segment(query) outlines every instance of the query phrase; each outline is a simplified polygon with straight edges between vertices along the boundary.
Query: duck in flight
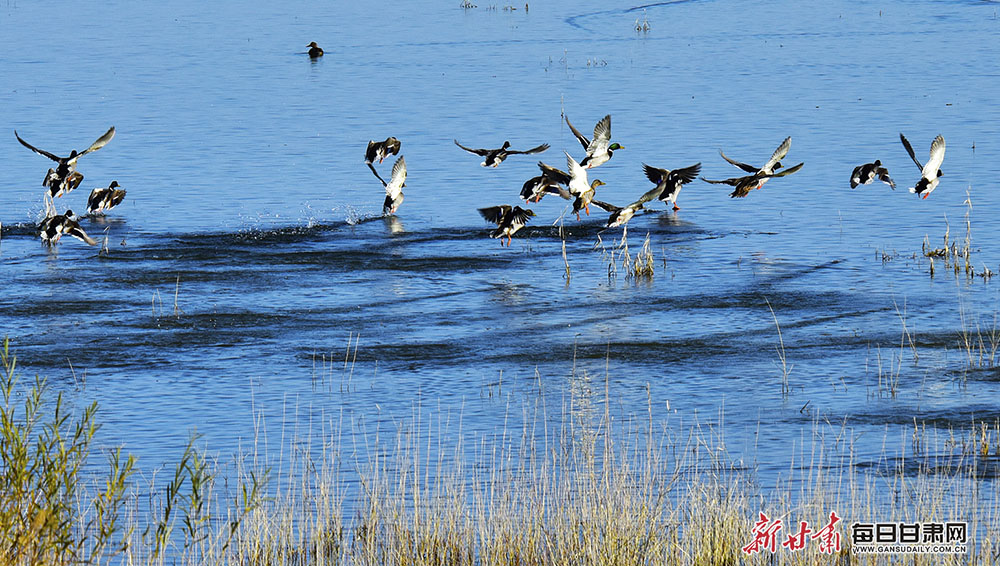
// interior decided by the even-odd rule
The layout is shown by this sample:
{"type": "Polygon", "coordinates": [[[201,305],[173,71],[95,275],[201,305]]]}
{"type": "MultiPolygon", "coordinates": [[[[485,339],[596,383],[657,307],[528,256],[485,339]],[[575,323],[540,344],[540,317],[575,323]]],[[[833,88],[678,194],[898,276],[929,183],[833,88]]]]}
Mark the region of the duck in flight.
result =
{"type": "Polygon", "coordinates": [[[121,188],[117,181],[112,181],[108,187],[101,187],[93,189],[89,197],[87,206],[88,214],[93,215],[102,214],[121,203],[126,195],[126,190],[121,188]]]}
{"type": "Polygon", "coordinates": [[[557,194],[567,199],[571,198],[569,193],[557,183],[543,174],[532,178],[528,180],[523,184],[520,196],[526,203],[533,201],[537,203],[547,194],[557,194]]]}
{"type": "Polygon", "coordinates": [[[618,142],[611,143],[611,122],[610,115],[607,115],[595,125],[593,139],[589,139],[585,136],[572,125],[565,115],[564,118],[571,131],[581,144],[586,152],[586,156],[580,163],[586,168],[592,168],[600,165],[610,160],[615,150],[624,149],[618,142]]]}
{"type": "Polygon", "coordinates": [[[855,167],[852,173],[850,183],[852,190],[860,185],[868,185],[877,179],[889,185],[893,191],[895,188],[895,183],[890,177],[887,169],[883,167],[880,160],[876,160],[872,163],[868,163],[855,167]]]}
{"type": "Polygon", "coordinates": [[[368,142],[365,157],[365,162],[377,178],[384,183],[384,181],[375,169],[373,163],[377,160],[379,164],[390,155],[397,155],[401,148],[401,142],[397,138],[390,136],[385,141],[379,142],[372,140],[368,142]]]}
{"type": "Polygon", "coordinates": [[[506,245],[509,247],[512,239],[512,235],[525,226],[530,217],[536,216],[531,209],[523,209],[519,206],[501,205],[492,207],[478,209],[479,213],[488,221],[497,225],[497,228],[490,233],[490,238],[500,238],[503,246],[502,238],[506,236],[508,240],[506,245]]]}
{"type": "Polygon", "coordinates": [[[699,174],[701,167],[700,163],[681,169],[669,170],[656,168],[643,163],[643,169],[648,179],[657,185],[653,190],[659,193],[654,197],[665,203],[670,202],[673,206],[674,211],[680,210],[676,203],[680,191],[683,185],[692,182],[699,174]]]}
{"type": "Polygon", "coordinates": [[[391,175],[390,181],[387,183],[380,178],[385,188],[386,196],[383,206],[383,215],[394,215],[404,199],[402,188],[404,187],[407,174],[406,166],[404,157],[400,156],[393,165],[391,175]]]}
{"type": "Polygon", "coordinates": [[[549,144],[542,144],[528,150],[510,150],[510,141],[505,141],[501,148],[493,149],[475,149],[467,147],[454,140],[454,142],[457,146],[466,151],[484,157],[484,161],[480,165],[484,167],[498,167],[509,155],[522,154],[533,154],[543,152],[550,148],[549,144]]]}
{"type": "Polygon", "coordinates": [[[624,207],[619,207],[594,199],[591,203],[611,213],[608,221],[606,227],[611,228],[627,224],[632,217],[640,210],[644,208],[645,203],[656,198],[659,191],[654,188],[646,193],[636,201],[624,207]]]}
{"type": "Polygon", "coordinates": [[[39,235],[43,243],[51,247],[58,243],[63,234],[67,234],[80,240],[90,245],[97,245],[96,241],[87,235],[75,219],[72,210],[67,209],[64,214],[56,214],[55,208],[49,196],[45,198],[46,216],[38,225],[39,235]]]}
{"type": "Polygon", "coordinates": [[[573,210],[579,220],[579,211],[584,210],[589,216],[589,204],[593,201],[597,187],[606,184],[598,179],[588,183],[587,170],[571,156],[565,151],[569,173],[560,170],[542,162],[537,163],[543,175],[560,185],[565,186],[568,190],[568,194],[563,197],[574,199],[573,210]]]}
{"type": "Polygon", "coordinates": [[[901,133],[900,139],[911,158],[921,171],[921,178],[914,186],[909,188],[909,193],[915,193],[925,199],[935,190],[939,183],[939,179],[943,174],[940,168],[945,155],[945,140],[940,134],[932,141],[928,163],[922,165],[916,157],[914,150],[905,136],[901,133]]]}
{"type": "Polygon", "coordinates": [[[645,193],[637,200],[624,207],[619,207],[597,200],[592,200],[592,204],[600,207],[611,213],[606,227],[611,228],[627,224],[636,213],[644,208],[645,203],[658,199],[664,202],[673,202],[675,211],[680,209],[676,205],[676,197],[682,185],[693,181],[697,176],[700,170],[700,163],[688,167],[672,171],[656,168],[643,164],[647,177],[657,185],[645,193]]]}
{"type": "Polygon", "coordinates": [[[778,173],[774,172],[783,166],[780,161],[786,156],[790,148],[791,137],[787,137],[774,152],[769,160],[760,168],[731,159],[720,150],[720,155],[729,163],[751,174],[746,176],[720,180],[711,180],[701,177],[705,182],[716,184],[725,184],[735,187],[730,196],[732,198],[741,198],[747,196],[751,190],[760,189],[771,177],[782,177],[795,173],[803,167],[804,162],[778,173]]]}
{"type": "Polygon", "coordinates": [[[68,157],[61,157],[33,146],[21,138],[15,130],[15,136],[22,145],[34,152],[55,161],[57,165],[55,169],[50,168],[45,177],[42,184],[49,189],[49,196],[58,197],[77,188],[84,178],[76,169],[77,160],[84,155],[98,150],[105,146],[115,135],[115,129],[113,125],[109,130],[83,151],[79,153],[73,149],[68,157]]]}

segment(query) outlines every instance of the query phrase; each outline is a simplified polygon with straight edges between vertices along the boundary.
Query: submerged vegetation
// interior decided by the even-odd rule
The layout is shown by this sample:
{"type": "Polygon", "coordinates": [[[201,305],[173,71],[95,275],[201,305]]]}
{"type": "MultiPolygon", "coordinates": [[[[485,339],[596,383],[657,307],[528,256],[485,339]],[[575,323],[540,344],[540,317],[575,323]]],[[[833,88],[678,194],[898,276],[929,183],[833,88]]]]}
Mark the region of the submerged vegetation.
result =
{"type": "Polygon", "coordinates": [[[599,235],[595,245],[595,249],[600,249],[602,260],[607,263],[608,280],[616,279],[620,267],[625,276],[625,280],[651,280],[655,274],[654,258],[651,247],[650,235],[647,233],[642,245],[633,257],[629,250],[627,226],[623,229],[621,239],[608,248],[599,235]]]}
{"type": "Polygon", "coordinates": [[[501,431],[466,438],[446,416],[429,422],[419,413],[389,434],[377,429],[355,431],[355,442],[366,449],[341,451],[339,431],[326,431],[320,452],[297,448],[274,483],[259,441],[230,468],[200,451],[194,434],[165,485],[137,486],[133,458],[111,450],[108,465],[92,482],[82,480],[96,430],[96,405],[89,405],[75,418],[66,413],[60,396],[48,400],[44,380],[23,385],[16,377],[16,360],[3,348],[2,487],[0,494],[0,552],[5,564],[264,564],[455,565],[763,564],[896,563],[897,555],[853,555],[849,532],[851,522],[902,521],[967,521],[968,554],[912,555],[911,564],[994,564],[1000,557],[1000,488],[997,481],[1000,452],[1000,422],[974,422],[967,431],[951,431],[943,441],[915,420],[911,434],[902,434],[895,453],[888,446],[874,459],[858,455],[847,426],[815,423],[812,439],[788,447],[797,459],[788,476],[773,486],[758,486],[753,467],[726,451],[723,417],[684,428],[654,421],[652,398],[645,415],[615,415],[606,380],[603,400],[574,393],[554,426],[530,406],[501,431]],[[802,521],[818,527],[838,517],[841,544],[824,552],[816,542],[798,550],[747,552],[759,513],[786,521],[788,534],[802,521]]]}
{"type": "Polygon", "coordinates": [[[964,240],[960,243],[950,240],[950,225],[945,217],[946,230],[943,239],[943,246],[935,249],[926,236],[922,245],[922,255],[929,261],[929,272],[932,278],[935,274],[935,260],[943,261],[946,269],[953,271],[956,276],[963,274],[969,279],[979,276],[986,282],[995,274],[988,266],[984,264],[981,271],[977,272],[971,256],[972,249],[971,226],[971,221],[970,217],[973,207],[969,190],[967,190],[965,203],[966,209],[964,220],[966,231],[964,240]]]}

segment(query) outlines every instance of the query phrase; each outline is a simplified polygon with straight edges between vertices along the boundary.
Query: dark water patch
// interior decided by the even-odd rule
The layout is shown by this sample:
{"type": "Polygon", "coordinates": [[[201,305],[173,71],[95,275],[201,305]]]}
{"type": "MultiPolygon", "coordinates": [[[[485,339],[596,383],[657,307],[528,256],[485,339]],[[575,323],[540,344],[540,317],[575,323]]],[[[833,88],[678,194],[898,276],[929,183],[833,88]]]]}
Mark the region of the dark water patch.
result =
{"type": "MultiPolygon", "coordinates": [[[[835,291],[819,290],[798,290],[780,289],[768,294],[757,288],[757,284],[752,284],[753,289],[746,291],[734,291],[730,293],[686,296],[674,298],[666,297],[660,300],[663,304],[677,308],[696,309],[730,309],[737,308],[769,311],[768,306],[777,313],[784,314],[791,312],[812,312],[830,309],[849,310],[850,303],[857,299],[857,295],[835,291]]],[[[889,308],[869,307],[868,313],[887,310],[889,308]]],[[[832,316],[851,313],[843,312],[832,316]]]]}
{"type": "MultiPolygon", "coordinates": [[[[392,307],[398,304],[402,300],[398,299],[386,299],[367,302],[363,302],[346,307],[324,309],[321,314],[335,314],[347,312],[362,311],[387,307],[392,307]]],[[[458,297],[468,294],[477,293],[481,291],[477,289],[466,289],[433,294],[424,293],[405,298],[405,302],[410,305],[424,301],[435,302],[442,299],[458,297]]],[[[362,316],[368,316],[370,313],[362,312],[362,316]]]]}
{"type": "MultiPolygon", "coordinates": [[[[403,297],[398,296],[381,298],[377,298],[366,295],[357,299],[370,299],[346,304],[318,304],[310,308],[282,309],[283,315],[293,321],[296,329],[307,330],[322,327],[328,328],[333,324],[344,329],[344,332],[359,332],[372,325],[391,323],[406,324],[408,320],[399,320],[399,308],[405,304],[406,310],[419,309],[421,303],[437,304],[445,299],[456,298],[481,292],[479,289],[463,289],[437,293],[417,293],[403,297]]],[[[447,316],[440,319],[447,320],[447,316]]]]}
{"type": "MultiPolygon", "coordinates": [[[[202,248],[185,247],[175,251],[164,249],[140,249],[113,255],[114,261],[147,262],[166,262],[177,265],[178,269],[159,266],[133,269],[129,276],[121,278],[122,282],[142,283],[180,275],[182,280],[207,281],[235,280],[259,278],[266,274],[259,269],[287,266],[319,266],[324,272],[340,270],[358,272],[372,271],[463,272],[483,270],[516,261],[514,255],[505,256],[416,254],[412,256],[402,255],[401,251],[390,247],[365,247],[336,250],[241,249],[206,246],[202,248]],[[199,271],[188,271],[191,267],[185,263],[195,263],[206,269],[199,271]],[[233,265],[240,265],[245,271],[231,270],[233,265]]],[[[283,273],[279,271],[274,274],[276,278],[283,273]]]]}
{"type": "MultiPolygon", "coordinates": [[[[41,299],[21,300],[1,303],[7,315],[26,317],[66,316],[68,321],[77,322],[71,315],[99,315],[117,312],[122,309],[122,304],[117,298],[97,299],[60,298],[47,296],[41,299]]],[[[62,288],[61,284],[57,286],[51,282],[42,281],[39,285],[62,288]]]]}
{"type": "MultiPolygon", "coordinates": [[[[781,324],[782,328],[791,329],[803,329],[822,325],[826,323],[844,320],[859,317],[864,317],[872,314],[891,311],[890,307],[883,307],[881,308],[871,308],[864,310],[855,310],[849,309],[839,313],[805,318],[797,321],[787,321],[781,324]]],[[[838,308],[846,308],[845,304],[838,304],[838,308]]],[[[851,343],[862,343],[862,341],[858,340],[851,343]]]]}
{"type": "MultiPolygon", "coordinates": [[[[739,353],[743,346],[738,343],[728,343],[722,340],[713,340],[688,338],[679,340],[612,342],[590,342],[580,341],[575,345],[569,346],[548,344],[543,348],[528,344],[523,345],[522,349],[529,351],[532,360],[536,362],[560,362],[568,359],[595,360],[611,359],[620,362],[647,364],[660,364],[689,363],[693,358],[710,359],[717,356],[724,357],[739,353]]],[[[494,359],[503,357],[495,355],[494,359]]]]}
{"type": "MultiPolygon", "coordinates": [[[[358,349],[356,359],[360,362],[397,362],[421,365],[441,366],[464,365],[477,359],[481,351],[477,344],[438,342],[413,342],[405,344],[363,346],[358,349]]],[[[356,358],[352,351],[352,360],[356,358]]]]}
{"type": "Polygon", "coordinates": [[[905,477],[934,476],[973,478],[984,480],[995,480],[1000,478],[1000,457],[956,454],[935,454],[931,455],[914,455],[906,457],[888,457],[875,461],[863,461],[856,464],[858,470],[872,470],[884,477],[892,478],[901,476],[905,477]]]}
{"type": "Polygon", "coordinates": [[[782,272],[764,276],[760,278],[758,285],[763,288],[771,287],[799,279],[823,270],[832,268],[844,262],[844,259],[833,259],[817,264],[798,267],[785,266],[789,268],[782,272]]]}
{"type": "Polygon", "coordinates": [[[38,238],[38,229],[36,224],[25,222],[19,222],[17,223],[3,223],[0,229],[0,237],[27,237],[38,238]]]}
{"type": "MultiPolygon", "coordinates": [[[[961,329],[951,330],[942,329],[934,331],[911,331],[911,335],[914,345],[919,349],[938,349],[942,350],[962,347],[963,342],[961,329]]],[[[963,350],[962,357],[966,356],[963,350]]]]}
{"type": "Polygon", "coordinates": [[[251,243],[257,245],[285,245],[309,241],[314,241],[321,235],[342,230],[354,226],[346,221],[330,221],[270,228],[247,227],[235,231],[215,232],[207,232],[192,234],[176,234],[166,233],[157,237],[161,239],[170,240],[173,246],[183,248],[222,248],[237,247],[243,244],[251,243]]]}
{"type": "MultiPolygon", "coordinates": [[[[282,324],[295,319],[291,315],[254,311],[222,312],[215,311],[211,312],[160,316],[130,325],[135,328],[171,330],[170,335],[177,339],[178,343],[185,343],[189,334],[214,333],[221,331],[237,331],[244,334],[248,330],[256,331],[246,335],[255,337],[266,336],[278,332],[282,324]]],[[[170,307],[165,305],[166,310],[170,307]]]]}
{"type": "Polygon", "coordinates": [[[442,227],[438,228],[432,228],[419,231],[405,231],[401,233],[393,235],[392,243],[418,244],[469,241],[483,239],[484,235],[487,235],[490,229],[467,227],[449,228],[442,227]]]}
{"type": "Polygon", "coordinates": [[[233,285],[242,285],[241,290],[249,290],[273,288],[275,283],[288,276],[287,273],[267,271],[264,266],[243,263],[241,270],[234,270],[228,261],[220,260],[218,264],[202,264],[200,270],[193,270],[181,263],[166,268],[162,266],[132,269],[125,273],[115,273],[100,280],[104,284],[116,286],[160,288],[166,286],[177,290],[180,295],[191,292],[191,285],[214,283],[223,283],[233,285]]]}
{"type": "Polygon", "coordinates": [[[288,244],[314,240],[319,236],[353,226],[350,222],[343,221],[338,222],[327,222],[298,226],[291,226],[265,229],[255,228],[244,229],[234,234],[219,235],[218,237],[234,244],[250,242],[256,244],[288,244]]]}
{"type": "MultiPolygon", "coordinates": [[[[986,361],[987,367],[969,367],[949,372],[950,375],[957,380],[970,380],[986,382],[1000,382],[1000,366],[991,364],[988,353],[984,357],[986,361]]],[[[974,363],[978,365],[979,361],[979,356],[974,353],[973,358],[974,363]]]]}
{"type": "MultiPolygon", "coordinates": [[[[728,235],[745,235],[745,232],[708,230],[694,224],[672,220],[667,216],[658,218],[655,223],[640,225],[637,221],[627,233],[628,242],[638,249],[646,235],[655,236],[674,236],[667,241],[672,244],[681,242],[714,239],[728,235]]],[[[570,241],[585,241],[596,245],[598,236],[607,247],[620,241],[624,231],[620,228],[608,228],[605,221],[589,221],[579,222],[573,221],[562,225],[562,237],[570,241]]],[[[560,239],[560,225],[550,226],[528,226],[521,230],[537,237],[546,236],[553,239],[560,239]]]]}
{"type": "Polygon", "coordinates": [[[353,262],[341,264],[346,267],[376,271],[396,271],[418,273],[467,273],[480,271],[516,261],[514,257],[453,256],[388,257],[381,256],[366,262],[353,262]]]}
{"type": "Polygon", "coordinates": [[[981,425],[992,426],[1000,419],[1000,407],[993,405],[972,403],[967,401],[961,405],[944,409],[924,409],[913,407],[893,406],[891,410],[881,411],[860,411],[848,416],[849,422],[860,424],[896,424],[912,428],[915,422],[920,426],[925,426],[944,431],[955,432],[959,435],[964,434],[960,432],[975,429],[981,425]]]}

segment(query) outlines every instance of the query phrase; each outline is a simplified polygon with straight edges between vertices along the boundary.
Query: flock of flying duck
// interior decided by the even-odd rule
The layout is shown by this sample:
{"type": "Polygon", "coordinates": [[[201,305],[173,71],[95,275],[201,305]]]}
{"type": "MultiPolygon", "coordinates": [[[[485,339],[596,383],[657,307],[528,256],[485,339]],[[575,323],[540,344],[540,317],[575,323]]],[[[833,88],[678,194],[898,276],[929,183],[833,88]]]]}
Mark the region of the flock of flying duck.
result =
{"type": "MultiPolygon", "coordinates": [[[[54,204],[54,198],[62,197],[77,188],[85,177],[76,170],[77,162],[80,157],[103,148],[116,134],[113,126],[81,153],[73,149],[67,157],[61,157],[31,145],[14,132],[16,139],[26,148],[55,162],[56,168],[49,168],[41,184],[48,189],[44,195],[45,209],[45,216],[38,224],[39,235],[43,243],[51,246],[57,243],[63,235],[70,235],[90,245],[97,245],[96,241],[87,235],[79,223],[72,210],[68,209],[62,214],[57,213],[54,204]]],[[[94,188],[89,197],[87,207],[88,215],[94,216],[101,215],[123,201],[126,193],[115,180],[107,187],[94,188]]]]}
{"type": "MultiPolygon", "coordinates": [[[[573,211],[579,221],[581,209],[589,216],[591,203],[611,213],[607,223],[608,228],[624,225],[649,202],[657,200],[671,204],[674,211],[679,210],[677,201],[681,188],[699,176],[701,163],[672,170],[643,165],[644,174],[655,186],[628,205],[620,207],[595,199],[596,189],[605,184],[600,179],[588,180],[588,171],[609,161],[616,150],[625,149],[620,144],[611,142],[611,117],[607,115],[595,125],[592,138],[585,137],[565,116],[566,123],[585,151],[585,156],[578,162],[566,151],[567,172],[538,161],[541,174],[526,181],[519,195],[526,203],[538,202],[549,193],[573,201],[573,211]]],[[[80,185],[84,177],[76,169],[78,159],[105,146],[116,134],[113,126],[82,152],[72,151],[67,158],[33,147],[14,132],[17,140],[28,149],[55,162],[57,167],[48,170],[41,184],[49,190],[44,194],[46,216],[37,224],[41,241],[52,247],[65,233],[91,245],[98,243],[82,229],[72,209],[58,215],[53,199],[69,193],[80,185]]],[[[769,179],[793,174],[803,167],[803,163],[778,171],[792,144],[789,136],[777,148],[763,166],[758,167],[731,159],[720,150],[722,159],[749,174],[715,181],[701,177],[706,183],[732,185],[731,198],[747,197],[751,190],[760,189],[769,179]]],[[[394,215],[402,203],[407,171],[404,157],[400,156],[392,166],[390,179],[387,183],[374,167],[391,155],[397,155],[401,148],[400,140],[391,136],[382,142],[369,141],[364,161],[384,187],[386,195],[383,205],[383,215],[394,215]]],[[[900,133],[901,143],[921,172],[921,178],[909,191],[925,198],[938,186],[945,151],[945,140],[939,135],[932,141],[928,163],[921,164],[908,140],[900,133]]],[[[489,234],[493,239],[507,237],[507,247],[511,244],[512,236],[536,214],[530,209],[505,204],[477,209],[484,218],[498,227],[489,234]]],[[[551,147],[545,143],[526,150],[511,150],[509,140],[497,149],[473,149],[453,140],[459,148],[482,157],[482,166],[497,168],[508,156],[542,153],[551,147]]],[[[101,215],[122,202],[127,192],[113,180],[108,187],[95,188],[88,198],[87,211],[90,216],[101,215]]],[[[854,168],[850,181],[852,189],[879,179],[895,190],[895,183],[879,159],[854,168]]],[[[324,50],[312,41],[306,53],[314,60],[324,55],[324,50]]]]}
{"type": "MultiPolygon", "coordinates": [[[[701,163],[673,170],[657,168],[643,163],[644,174],[655,186],[627,206],[617,206],[595,199],[597,188],[605,184],[600,179],[588,180],[588,171],[610,160],[616,150],[625,149],[620,144],[611,142],[611,117],[607,115],[596,124],[592,138],[587,138],[565,118],[567,125],[584,148],[585,156],[579,162],[566,151],[567,172],[540,161],[538,165],[542,174],[523,183],[520,196],[526,203],[539,202],[546,194],[556,194],[565,199],[573,201],[573,211],[579,220],[581,211],[589,215],[591,203],[611,213],[607,223],[608,228],[624,225],[649,202],[658,200],[671,205],[674,211],[679,210],[677,199],[682,187],[696,179],[701,171],[701,163]]],[[[766,162],[760,167],[733,160],[720,150],[721,158],[748,174],[720,180],[701,179],[705,182],[732,186],[731,198],[741,198],[760,188],[771,178],[787,176],[801,170],[804,162],[784,169],[781,161],[789,152],[792,140],[788,136],[777,148],[766,162]]],[[[375,169],[374,162],[380,163],[389,156],[398,154],[402,143],[394,136],[381,142],[369,141],[365,161],[384,186],[386,193],[383,209],[385,215],[395,214],[402,202],[406,176],[406,161],[401,155],[393,165],[390,181],[386,182],[375,169]]],[[[921,172],[921,178],[909,191],[925,199],[938,186],[945,151],[945,140],[939,135],[932,141],[928,163],[921,164],[907,138],[900,134],[902,144],[921,172]]],[[[486,220],[498,226],[489,235],[493,238],[506,238],[509,247],[513,236],[536,214],[530,209],[505,204],[477,210],[486,220]]],[[[463,150],[483,157],[482,167],[497,167],[510,155],[534,154],[546,151],[550,146],[546,143],[527,150],[512,150],[508,140],[498,149],[473,149],[454,140],[455,144],[463,150]]],[[[851,189],[880,180],[895,190],[895,183],[879,159],[856,167],[850,178],[851,189]]]]}
{"type": "MultiPolygon", "coordinates": [[[[591,204],[610,212],[607,227],[623,226],[649,202],[660,200],[678,210],[677,200],[683,186],[695,180],[701,171],[701,163],[673,170],[657,168],[643,163],[643,171],[654,187],[626,206],[616,206],[595,198],[597,188],[605,184],[600,179],[588,180],[588,171],[609,161],[617,150],[625,149],[620,144],[611,142],[611,117],[607,115],[595,125],[592,139],[585,136],[565,117],[567,125],[584,148],[585,155],[579,162],[566,151],[567,172],[539,161],[541,174],[528,180],[523,184],[520,196],[526,203],[537,202],[550,193],[571,201],[578,220],[582,211],[589,215],[591,204]]],[[[42,242],[52,247],[66,234],[92,245],[98,243],[82,229],[72,210],[57,214],[53,200],[75,190],[85,177],[75,169],[79,158],[104,147],[116,134],[113,126],[82,152],[72,151],[67,158],[33,147],[14,132],[17,140],[28,149],[55,162],[57,166],[48,170],[41,184],[48,189],[44,196],[46,215],[37,225],[42,242]]],[[[761,187],[771,178],[787,176],[802,169],[804,162],[785,169],[781,162],[789,152],[792,140],[788,136],[761,167],[733,160],[720,150],[721,158],[748,174],[720,180],[701,179],[709,183],[733,186],[730,198],[740,198],[761,187]]],[[[399,139],[391,136],[382,142],[369,141],[364,161],[385,189],[383,215],[394,215],[404,200],[403,190],[407,174],[405,159],[402,155],[393,164],[388,183],[374,167],[390,156],[399,154],[402,145],[399,139]]],[[[939,135],[932,141],[928,163],[921,164],[908,140],[900,133],[901,143],[921,172],[921,178],[909,191],[925,198],[938,186],[945,151],[945,140],[939,135]]],[[[509,247],[513,236],[536,214],[530,209],[505,204],[478,209],[484,218],[498,227],[489,234],[493,238],[506,238],[509,247]]],[[[547,143],[525,150],[511,150],[509,140],[497,149],[476,149],[468,147],[455,140],[455,145],[468,152],[483,157],[482,166],[496,168],[511,155],[537,154],[550,149],[547,143]]],[[[101,215],[123,201],[126,192],[114,181],[107,187],[95,188],[88,199],[87,210],[89,216],[101,215]]],[[[852,188],[879,180],[895,189],[895,183],[880,160],[858,166],[853,170],[850,181],[852,188]]]]}

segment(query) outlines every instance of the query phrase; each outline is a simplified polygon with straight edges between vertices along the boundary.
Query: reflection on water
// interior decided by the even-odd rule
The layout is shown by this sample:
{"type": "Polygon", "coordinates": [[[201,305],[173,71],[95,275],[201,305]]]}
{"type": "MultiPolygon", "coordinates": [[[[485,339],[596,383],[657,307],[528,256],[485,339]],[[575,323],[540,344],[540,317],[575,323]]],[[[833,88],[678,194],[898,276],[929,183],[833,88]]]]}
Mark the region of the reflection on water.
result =
{"type": "MultiPolygon", "coordinates": [[[[66,241],[50,253],[39,245],[32,222],[40,209],[39,162],[17,142],[0,144],[3,173],[0,321],[29,372],[47,376],[82,401],[97,398],[104,409],[104,443],[125,442],[149,469],[174,456],[195,427],[214,449],[228,450],[253,434],[253,403],[273,422],[306,428],[315,412],[391,425],[421,406],[460,411],[466,430],[488,432],[504,426],[505,406],[483,392],[485,383],[511,401],[536,399],[555,415],[568,397],[582,413],[601,412],[606,393],[621,414],[704,416],[725,410],[727,447],[734,459],[756,460],[763,485],[789,467],[785,442],[818,420],[844,422],[855,431],[859,461],[877,462],[887,422],[901,429],[928,418],[940,429],[1000,417],[995,408],[974,401],[996,398],[998,381],[961,351],[962,331],[988,330],[997,307],[996,282],[929,272],[920,245],[961,231],[967,190],[974,205],[970,218],[976,262],[1000,270],[1000,249],[989,237],[997,225],[1000,109],[979,94],[998,90],[993,10],[974,3],[803,6],[788,1],[754,6],[725,2],[668,2],[644,6],[652,30],[636,35],[629,7],[559,2],[522,11],[463,10],[444,2],[407,6],[391,21],[361,5],[318,5],[302,20],[262,3],[241,10],[200,4],[8,6],[0,23],[0,46],[9,54],[0,123],[52,140],[67,140],[114,122],[119,135],[87,163],[88,181],[118,180],[130,190],[123,204],[86,225],[108,239],[108,253],[66,241]],[[652,278],[629,278],[621,268],[621,230],[606,230],[604,213],[577,220],[554,195],[531,205],[538,216],[504,249],[490,239],[476,208],[516,201],[522,183],[539,172],[533,159],[510,159],[497,168],[480,168],[451,143],[453,138],[545,140],[556,150],[581,151],[563,120],[564,113],[588,124],[611,112],[615,139],[628,147],[600,168],[600,200],[627,204],[648,189],[641,163],[703,163],[705,177],[727,173],[717,148],[735,155],[764,155],[789,134],[796,138],[789,158],[807,166],[739,200],[699,180],[685,187],[682,211],[642,210],[630,222],[626,238],[633,255],[648,235],[655,268],[652,278]],[[948,140],[947,175],[930,199],[847,185],[852,168],[879,155],[892,172],[914,172],[897,136],[902,129],[921,148],[940,132],[948,140]],[[384,193],[362,160],[372,134],[398,136],[410,166],[406,202],[393,217],[380,215],[384,193]],[[26,55],[23,47],[44,36],[53,10],[86,25],[51,49],[26,55]],[[790,366],[790,394],[781,395],[776,316],[790,366]],[[306,38],[327,47],[327,56],[311,61],[296,51],[306,38]],[[314,390],[317,351],[322,374],[351,385],[314,390]],[[889,359],[897,387],[890,393],[883,386],[889,359]],[[343,23],[330,38],[327,21],[343,23]]],[[[79,191],[65,197],[76,210],[87,196],[79,191]]]]}
{"type": "Polygon", "coordinates": [[[391,234],[400,234],[406,231],[405,230],[401,221],[396,215],[391,215],[383,217],[383,221],[386,227],[387,232],[391,234]]]}

